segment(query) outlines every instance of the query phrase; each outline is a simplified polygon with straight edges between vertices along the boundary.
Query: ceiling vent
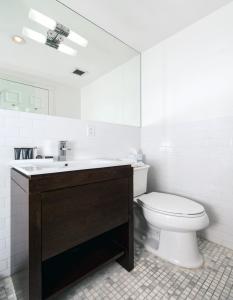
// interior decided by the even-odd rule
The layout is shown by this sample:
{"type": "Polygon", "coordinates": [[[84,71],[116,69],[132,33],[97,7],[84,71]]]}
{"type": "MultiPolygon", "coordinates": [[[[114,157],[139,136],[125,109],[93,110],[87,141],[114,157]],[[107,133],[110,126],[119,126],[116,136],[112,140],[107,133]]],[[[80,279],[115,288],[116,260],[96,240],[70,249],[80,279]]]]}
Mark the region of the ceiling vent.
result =
{"type": "Polygon", "coordinates": [[[85,72],[81,70],[77,69],[76,68],[73,72],[73,74],[77,74],[75,75],[81,76],[85,74],[85,72]]]}

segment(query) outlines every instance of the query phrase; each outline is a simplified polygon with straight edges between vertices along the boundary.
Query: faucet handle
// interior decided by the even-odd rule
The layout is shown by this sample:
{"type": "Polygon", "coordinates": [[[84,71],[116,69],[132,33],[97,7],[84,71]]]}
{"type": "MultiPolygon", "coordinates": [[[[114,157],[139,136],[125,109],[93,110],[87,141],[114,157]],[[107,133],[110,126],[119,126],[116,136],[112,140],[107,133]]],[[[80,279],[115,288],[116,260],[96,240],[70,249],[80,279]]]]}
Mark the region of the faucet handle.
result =
{"type": "Polygon", "coordinates": [[[67,151],[72,149],[68,146],[70,145],[68,141],[66,141],[62,140],[64,141],[59,141],[59,151],[58,160],[63,161],[65,161],[67,157],[67,151]]]}

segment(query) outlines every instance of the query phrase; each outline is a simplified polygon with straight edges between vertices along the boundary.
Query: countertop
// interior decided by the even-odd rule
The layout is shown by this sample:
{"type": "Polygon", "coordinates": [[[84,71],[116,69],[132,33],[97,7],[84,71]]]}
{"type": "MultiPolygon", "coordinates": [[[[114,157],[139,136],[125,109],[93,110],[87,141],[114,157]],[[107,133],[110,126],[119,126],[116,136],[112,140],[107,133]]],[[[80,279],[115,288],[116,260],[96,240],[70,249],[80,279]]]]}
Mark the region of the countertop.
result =
{"type": "Polygon", "coordinates": [[[129,165],[133,165],[132,161],[128,160],[119,160],[91,159],[87,159],[72,161],[54,161],[50,159],[34,159],[30,160],[24,160],[12,161],[10,164],[11,167],[17,170],[24,175],[29,176],[47,174],[63,172],[76,171],[78,170],[93,169],[111,167],[129,165]]]}

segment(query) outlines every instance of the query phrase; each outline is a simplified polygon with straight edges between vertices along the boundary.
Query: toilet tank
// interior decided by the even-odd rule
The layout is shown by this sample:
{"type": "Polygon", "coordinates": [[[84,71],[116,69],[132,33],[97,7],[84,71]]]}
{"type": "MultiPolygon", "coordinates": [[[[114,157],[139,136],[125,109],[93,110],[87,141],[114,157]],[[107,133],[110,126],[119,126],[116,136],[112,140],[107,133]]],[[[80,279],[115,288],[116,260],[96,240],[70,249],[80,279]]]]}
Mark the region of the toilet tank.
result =
{"type": "Polygon", "coordinates": [[[147,187],[147,178],[149,167],[148,165],[144,165],[139,167],[134,167],[134,197],[141,195],[145,193],[146,193],[147,187]]]}

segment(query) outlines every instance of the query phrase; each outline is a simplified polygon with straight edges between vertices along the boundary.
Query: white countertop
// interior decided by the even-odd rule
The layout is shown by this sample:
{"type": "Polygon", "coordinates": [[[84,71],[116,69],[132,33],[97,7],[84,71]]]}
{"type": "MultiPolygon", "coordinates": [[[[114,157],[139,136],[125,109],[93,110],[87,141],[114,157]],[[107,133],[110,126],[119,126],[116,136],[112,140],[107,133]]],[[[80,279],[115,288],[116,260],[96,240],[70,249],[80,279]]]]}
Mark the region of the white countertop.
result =
{"type": "Polygon", "coordinates": [[[25,160],[11,161],[10,166],[27,176],[56,173],[63,172],[91,169],[111,167],[118,166],[131,165],[133,161],[127,160],[116,160],[94,159],[88,159],[72,161],[54,161],[50,159],[34,159],[30,160],[25,160]]]}

